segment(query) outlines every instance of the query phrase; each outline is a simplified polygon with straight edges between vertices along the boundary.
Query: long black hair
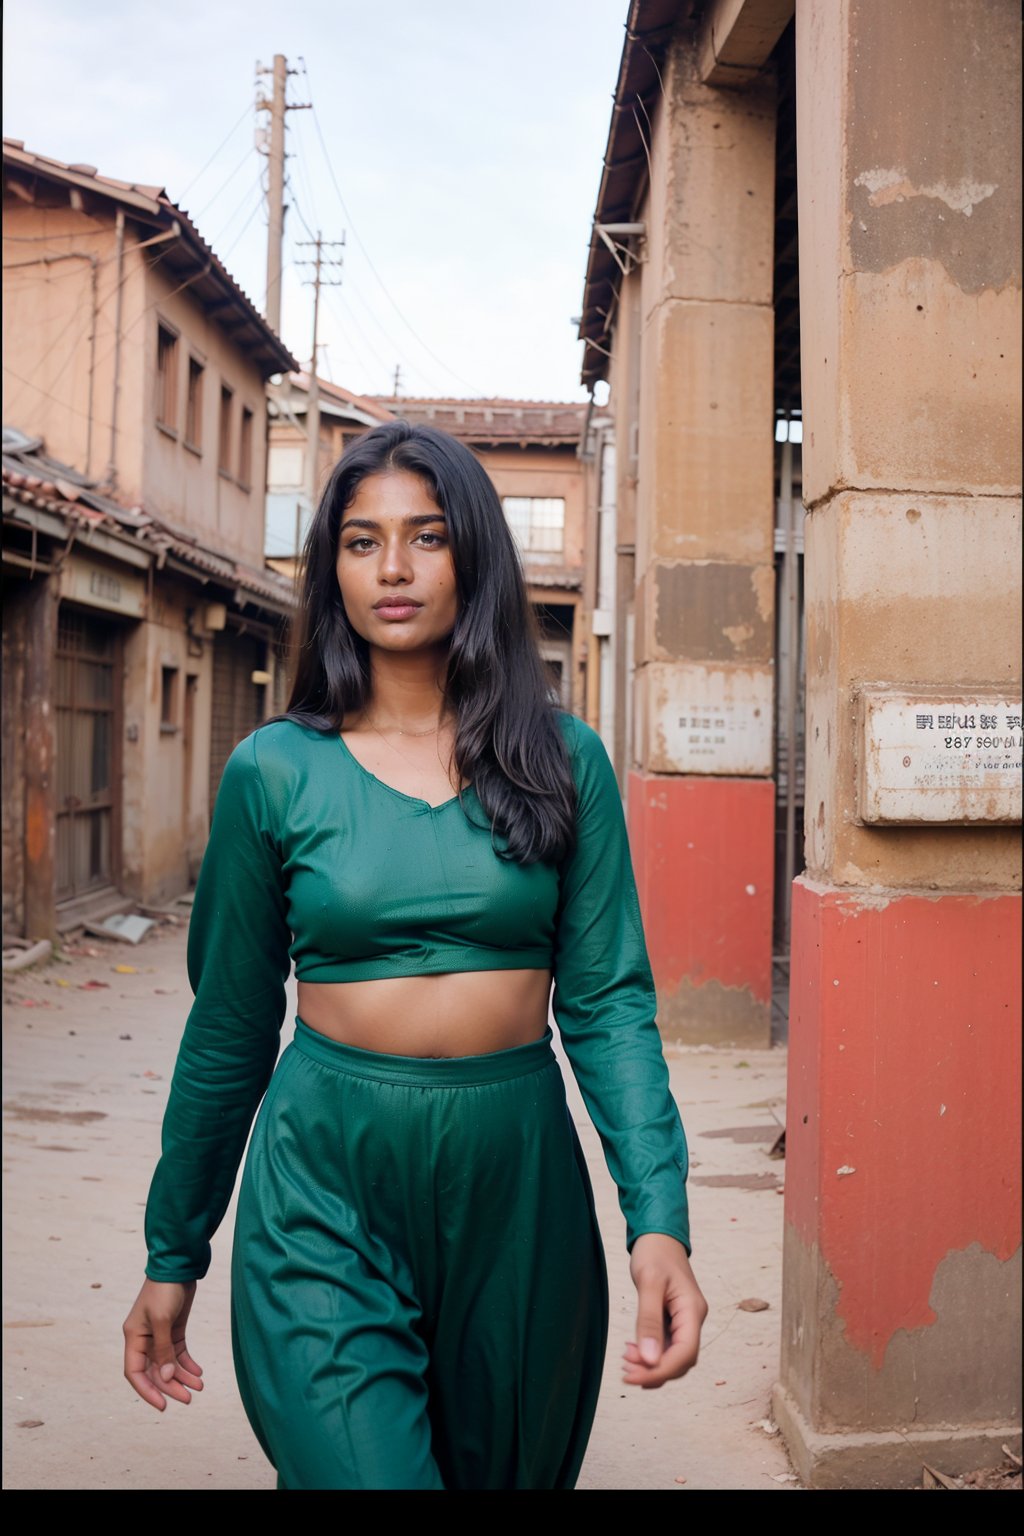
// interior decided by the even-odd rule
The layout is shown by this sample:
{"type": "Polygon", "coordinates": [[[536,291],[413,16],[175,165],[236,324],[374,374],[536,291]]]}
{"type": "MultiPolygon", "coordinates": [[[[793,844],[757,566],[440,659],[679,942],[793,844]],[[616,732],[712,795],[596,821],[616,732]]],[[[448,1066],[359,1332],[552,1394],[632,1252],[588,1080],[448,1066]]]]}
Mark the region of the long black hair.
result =
{"type": "Polygon", "coordinates": [[[351,444],[336,465],[321,498],[303,547],[301,599],[294,640],[295,675],[286,711],[272,719],[289,719],[325,733],[340,731],[346,714],[362,710],[369,699],[371,681],[368,644],[352,627],[345,612],[336,572],[340,523],[365,477],[400,469],[419,476],[445,515],[461,607],[450,641],[444,695],[457,720],[453,759],[461,782],[471,784],[480,805],[507,847],[495,851],[520,863],[561,860],[574,842],[576,801],[572,770],[542,662],[520,561],[495,488],[479,461],[462,443],[437,428],[396,420],[372,429],[351,444]]]}

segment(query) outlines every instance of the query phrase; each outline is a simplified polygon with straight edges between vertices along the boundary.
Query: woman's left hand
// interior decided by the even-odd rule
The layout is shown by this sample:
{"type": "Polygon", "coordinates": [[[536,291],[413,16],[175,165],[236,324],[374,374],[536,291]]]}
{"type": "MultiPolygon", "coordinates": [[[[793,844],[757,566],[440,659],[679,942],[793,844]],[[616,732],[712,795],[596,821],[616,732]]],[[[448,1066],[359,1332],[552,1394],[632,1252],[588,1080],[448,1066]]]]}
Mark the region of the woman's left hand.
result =
{"type": "Polygon", "coordinates": [[[623,1382],[647,1388],[658,1388],[665,1382],[685,1375],[697,1361],[701,1330],[709,1308],[693,1274],[685,1247],[679,1241],[664,1234],[652,1233],[639,1235],[631,1250],[630,1271],[638,1292],[639,1305],[636,1341],[626,1343],[623,1382]]]}

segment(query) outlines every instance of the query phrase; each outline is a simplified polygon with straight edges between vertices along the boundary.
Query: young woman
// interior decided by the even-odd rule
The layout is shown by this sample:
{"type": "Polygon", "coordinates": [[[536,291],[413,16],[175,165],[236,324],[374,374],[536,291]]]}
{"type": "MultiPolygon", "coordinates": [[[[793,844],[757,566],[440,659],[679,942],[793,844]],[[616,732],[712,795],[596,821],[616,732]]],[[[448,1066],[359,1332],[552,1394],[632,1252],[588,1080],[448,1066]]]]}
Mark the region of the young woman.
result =
{"type": "Polygon", "coordinates": [[[552,703],[536,648],[519,560],[492,483],[470,451],[440,431],[396,421],[363,435],[337,464],[307,538],[296,678],[288,709],[241,740],[225,767],[193,903],[187,966],[195,997],[181,1042],[147,1209],[147,1278],[125,1324],[125,1376],[156,1409],[201,1389],[201,1370],[185,1343],[186,1322],[259,1105],[239,1192],[232,1260],[232,1346],[242,1403],[283,1489],[563,1488],[575,1485],[595,1411],[606,1341],[608,1284],[589,1180],[551,1045],[549,993],[560,1036],[618,1188],[639,1302],[636,1341],[626,1346],[624,1381],[648,1389],[682,1375],[695,1363],[706,1305],[689,1266],[685,1138],[669,1088],[617,783],[598,736],[552,703]],[[294,1039],[277,1059],[291,963],[299,986],[294,1039]]]}

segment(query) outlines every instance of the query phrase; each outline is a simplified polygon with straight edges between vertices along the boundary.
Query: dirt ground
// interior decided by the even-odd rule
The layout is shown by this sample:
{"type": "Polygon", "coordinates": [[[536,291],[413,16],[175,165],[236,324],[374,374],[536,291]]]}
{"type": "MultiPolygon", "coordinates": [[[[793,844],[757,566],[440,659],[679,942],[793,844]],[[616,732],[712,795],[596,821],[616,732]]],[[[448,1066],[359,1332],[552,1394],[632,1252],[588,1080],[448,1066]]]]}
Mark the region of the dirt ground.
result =
{"type": "MultiPolygon", "coordinates": [[[[177,1043],[192,998],[185,974],[185,919],[153,928],[138,946],[85,937],[45,964],[4,977],[4,1486],[8,1489],[270,1489],[275,1478],[248,1426],[236,1391],[230,1357],[228,1275],[232,1211],[214,1239],[214,1262],[193,1309],[188,1339],[208,1384],[187,1409],[171,1403],[162,1416],[138,1400],[122,1377],[121,1324],[144,1276],[143,1212],[177,1043]]],[[[668,1049],[667,1056],[690,1145],[693,1264],[711,1306],[699,1365],[686,1379],[649,1394],[622,1385],[618,1365],[636,1319],[621,1217],[597,1140],[570,1079],[570,1096],[590,1165],[608,1257],[612,1299],[611,1330],[602,1398],[579,1487],[585,1489],[746,1489],[792,1491],[800,1486],[768,1417],[770,1391],[778,1370],[784,1163],[766,1156],[784,1118],[785,1053],[668,1049]],[[738,1308],[749,1298],[768,1303],[761,1311],[738,1308]]],[[[288,1021],[296,1009],[291,980],[288,1021]]]]}

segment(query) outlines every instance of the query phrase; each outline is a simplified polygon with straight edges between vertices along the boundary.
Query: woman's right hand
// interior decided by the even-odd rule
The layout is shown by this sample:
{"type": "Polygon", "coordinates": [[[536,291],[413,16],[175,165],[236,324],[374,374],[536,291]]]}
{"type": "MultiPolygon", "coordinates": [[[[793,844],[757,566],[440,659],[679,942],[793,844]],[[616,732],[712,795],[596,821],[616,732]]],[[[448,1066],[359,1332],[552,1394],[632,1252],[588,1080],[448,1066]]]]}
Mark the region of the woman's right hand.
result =
{"type": "Polygon", "coordinates": [[[186,1404],[191,1401],[191,1392],[202,1390],[202,1369],[189,1354],[185,1340],[185,1328],[196,1290],[196,1282],[172,1283],[155,1281],[147,1278],[123,1326],[125,1345],[125,1378],[144,1401],[163,1412],[167,1396],[186,1404]]]}

